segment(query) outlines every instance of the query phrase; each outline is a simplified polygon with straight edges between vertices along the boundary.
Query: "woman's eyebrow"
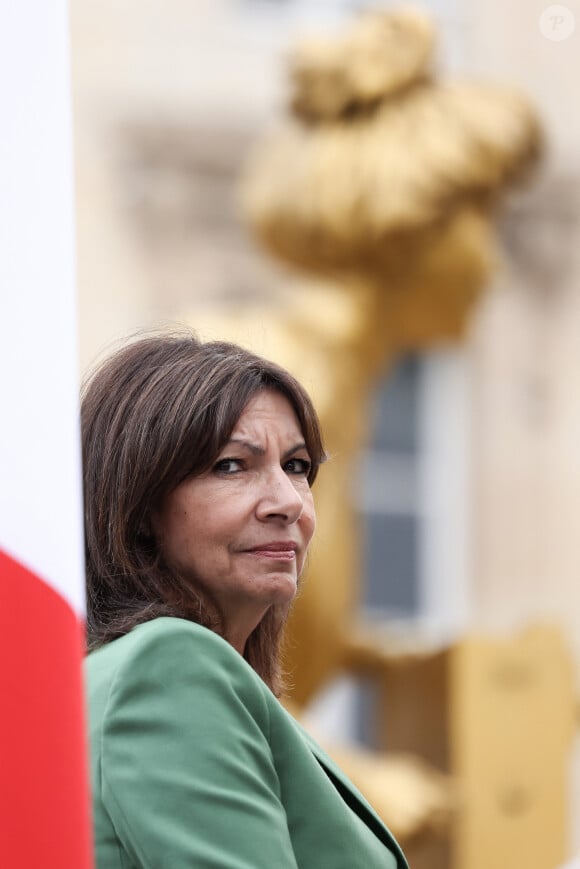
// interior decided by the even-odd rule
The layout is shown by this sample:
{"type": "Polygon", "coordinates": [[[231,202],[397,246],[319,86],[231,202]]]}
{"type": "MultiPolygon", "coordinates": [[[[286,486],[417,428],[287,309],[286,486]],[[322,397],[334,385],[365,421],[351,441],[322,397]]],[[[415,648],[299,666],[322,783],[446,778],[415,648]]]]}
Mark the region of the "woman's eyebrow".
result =
{"type": "Polygon", "coordinates": [[[294,454],[302,450],[307,450],[307,446],[305,442],[300,442],[286,451],[283,455],[283,459],[286,459],[290,457],[294,454]]]}

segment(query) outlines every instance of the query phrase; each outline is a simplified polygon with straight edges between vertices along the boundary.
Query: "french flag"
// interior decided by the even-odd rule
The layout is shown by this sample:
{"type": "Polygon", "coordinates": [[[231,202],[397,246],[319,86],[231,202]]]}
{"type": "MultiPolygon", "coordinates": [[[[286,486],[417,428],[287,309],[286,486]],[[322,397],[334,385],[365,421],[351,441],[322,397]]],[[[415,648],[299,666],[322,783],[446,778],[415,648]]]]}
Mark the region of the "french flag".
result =
{"type": "Polygon", "coordinates": [[[68,23],[66,0],[20,0],[3,4],[0,13],[0,663],[0,866],[12,869],[88,869],[92,866],[86,750],[81,672],[83,648],[84,593],[74,270],[73,200],[68,23]]]}

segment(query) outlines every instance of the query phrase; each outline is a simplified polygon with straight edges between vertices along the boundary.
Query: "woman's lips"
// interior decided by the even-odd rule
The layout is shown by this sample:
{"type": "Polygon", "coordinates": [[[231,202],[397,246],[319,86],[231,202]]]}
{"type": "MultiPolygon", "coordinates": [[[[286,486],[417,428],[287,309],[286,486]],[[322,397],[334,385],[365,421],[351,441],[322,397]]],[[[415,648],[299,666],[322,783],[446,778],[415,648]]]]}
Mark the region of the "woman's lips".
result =
{"type": "Polygon", "coordinates": [[[276,542],[274,543],[260,545],[246,551],[253,555],[260,557],[268,558],[276,560],[291,561],[295,559],[297,547],[296,543],[276,542]]]}

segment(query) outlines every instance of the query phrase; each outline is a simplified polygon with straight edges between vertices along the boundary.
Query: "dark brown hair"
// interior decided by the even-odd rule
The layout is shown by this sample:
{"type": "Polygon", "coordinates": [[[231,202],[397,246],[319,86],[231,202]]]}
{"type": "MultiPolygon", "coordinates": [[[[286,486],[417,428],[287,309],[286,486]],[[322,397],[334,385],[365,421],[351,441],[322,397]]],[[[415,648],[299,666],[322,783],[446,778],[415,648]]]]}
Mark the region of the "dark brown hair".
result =
{"type": "MultiPolygon", "coordinates": [[[[86,557],[88,646],[90,651],[126,633],[138,624],[160,616],[176,616],[197,622],[221,634],[222,621],[218,608],[206,592],[168,566],[151,530],[151,514],[186,477],[207,471],[221,451],[249,400],[259,391],[269,387],[283,394],[294,407],[312,463],[309,480],[312,485],[324,454],[318,420],[307,393],[288,371],[233,344],[222,342],[202,343],[189,332],[142,337],[109,357],[90,378],[83,389],[81,417],[82,424],[86,557]]],[[[280,689],[279,644],[288,606],[272,607],[248,639],[244,656],[276,694],[280,689]]]]}

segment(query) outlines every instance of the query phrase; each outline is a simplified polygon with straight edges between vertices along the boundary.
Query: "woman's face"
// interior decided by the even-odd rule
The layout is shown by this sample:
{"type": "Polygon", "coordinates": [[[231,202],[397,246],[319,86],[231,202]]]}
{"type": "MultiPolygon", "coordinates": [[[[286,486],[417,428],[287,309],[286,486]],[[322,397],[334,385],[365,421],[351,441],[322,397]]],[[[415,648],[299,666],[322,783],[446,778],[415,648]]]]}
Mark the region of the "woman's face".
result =
{"type": "Polygon", "coordinates": [[[209,471],[184,481],[169,495],[153,518],[154,531],[168,562],[209,592],[217,602],[225,621],[227,639],[242,653],[247,638],[271,605],[290,602],[296,592],[297,583],[315,527],[315,513],[312,495],[307,478],[310,466],[310,459],[295,412],[286,398],[275,390],[265,389],[252,398],[241,415],[226,445],[209,471]]]}

